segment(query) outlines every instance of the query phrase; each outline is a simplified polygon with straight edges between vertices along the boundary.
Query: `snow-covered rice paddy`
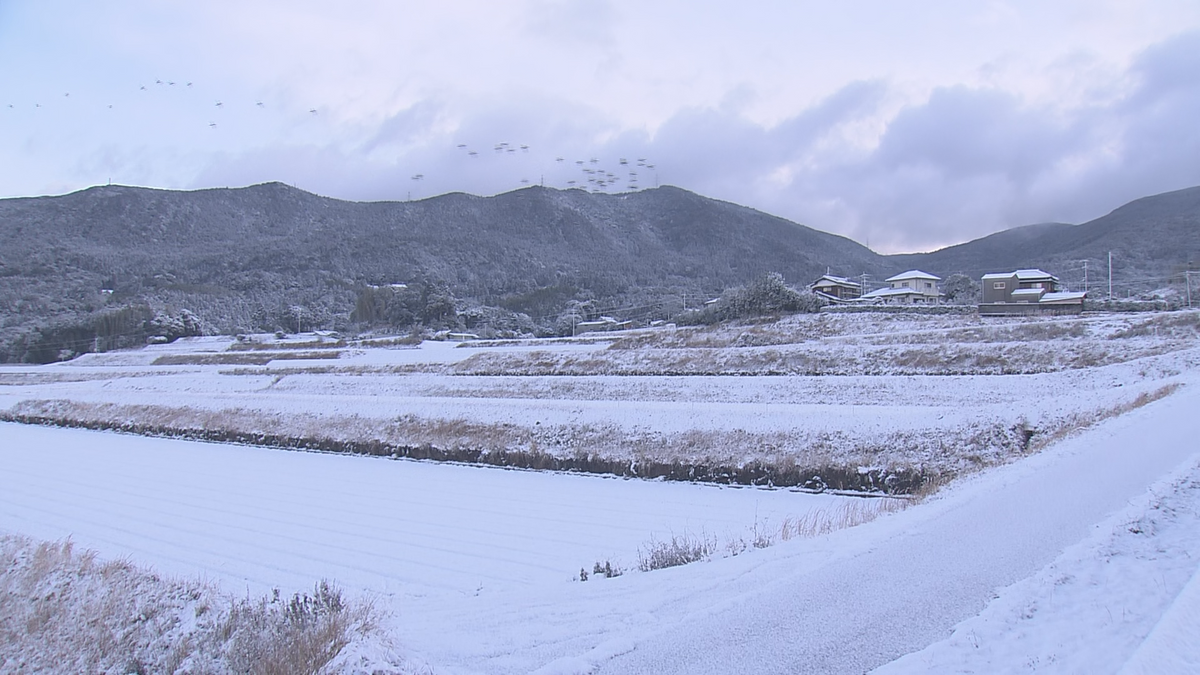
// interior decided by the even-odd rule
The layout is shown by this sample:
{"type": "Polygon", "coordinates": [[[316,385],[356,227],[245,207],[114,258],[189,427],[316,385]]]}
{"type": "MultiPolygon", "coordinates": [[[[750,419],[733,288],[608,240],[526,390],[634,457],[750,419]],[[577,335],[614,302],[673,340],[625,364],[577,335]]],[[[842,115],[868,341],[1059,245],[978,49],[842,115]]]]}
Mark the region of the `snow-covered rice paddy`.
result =
{"type": "MultiPolygon", "coordinates": [[[[767,325],[668,330],[570,340],[383,348],[324,345],[318,358],[289,359],[289,343],[230,350],[232,339],[202,338],[130,352],[91,355],[53,366],[0,366],[0,414],[175,428],[219,428],[259,433],[540,452],[553,456],[600,456],[619,462],[788,462],[863,470],[904,466],[955,475],[1011,464],[953,487],[949,496],[860,528],[798,543],[781,534],[785,524],[855,522],[884,499],[305,452],[0,423],[0,531],[74,542],[172,574],[209,577],[234,594],[307,590],[320,577],[380,600],[401,643],[443,673],[733,672],[737,671],[858,672],[942,638],[946,629],[978,612],[992,590],[1033,574],[1103,518],[1187,457],[1195,466],[1194,429],[1198,317],[1197,313],[992,321],[960,316],[866,315],[795,317],[767,325]],[[715,560],[674,570],[637,572],[640,557],[672,536],[710,543],[715,560]],[[604,562],[625,572],[619,579],[578,578],[604,562]],[[1109,419],[1175,390],[1185,391],[1119,420],[1109,419]],[[852,654],[825,653],[852,640],[852,654]]],[[[1023,646],[992,631],[996,654],[980,662],[960,653],[963,638],[904,663],[1009,665],[1023,646]]],[[[1193,539],[1180,537],[1171,581],[1151,606],[1141,603],[1137,631],[1152,625],[1185,577],[1193,539]]],[[[1125,636],[1105,657],[1123,663],[1142,636],[1125,636]]],[[[992,612],[1019,627],[1005,609],[1025,602],[1019,592],[992,612]]],[[[1052,625],[1067,640],[1073,622],[1069,616],[1052,625]]],[[[1031,588],[1059,584],[1048,571],[1031,588]]]]}

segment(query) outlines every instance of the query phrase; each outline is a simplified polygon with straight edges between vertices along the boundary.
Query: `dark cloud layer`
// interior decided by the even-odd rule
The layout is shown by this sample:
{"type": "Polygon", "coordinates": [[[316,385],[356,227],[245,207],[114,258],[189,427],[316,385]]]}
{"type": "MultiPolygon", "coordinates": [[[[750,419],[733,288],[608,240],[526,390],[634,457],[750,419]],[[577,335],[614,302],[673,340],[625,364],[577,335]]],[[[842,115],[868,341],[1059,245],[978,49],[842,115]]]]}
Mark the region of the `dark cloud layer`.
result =
{"type": "MultiPolygon", "coordinates": [[[[740,111],[737,95],[720,107],[682,109],[653,132],[620,129],[617,123],[590,109],[551,98],[518,97],[473,103],[470,114],[455,117],[448,102],[427,99],[389,118],[359,141],[324,147],[266,147],[216,160],[195,179],[198,186],[282,179],[325,194],[354,199],[401,199],[458,190],[487,194],[541,182],[558,187],[586,184],[578,162],[592,160],[614,173],[619,159],[647,158],[656,168],[639,170],[638,186],[668,183],[755,207],[822,229],[845,234],[881,250],[927,250],[1032,222],[1088,220],[1141,196],[1200,184],[1200,33],[1187,33],[1161,43],[1137,56],[1125,74],[1131,83],[1117,100],[1031,103],[997,87],[945,86],[882,121],[883,129],[874,142],[856,142],[853,130],[881,116],[891,91],[887,81],[855,81],[796,115],[768,128],[749,121],[740,111]],[[453,118],[453,133],[441,130],[453,118]]],[[[614,189],[624,189],[625,175],[614,189]]],[[[591,37],[604,41],[603,30],[591,37]]]]}

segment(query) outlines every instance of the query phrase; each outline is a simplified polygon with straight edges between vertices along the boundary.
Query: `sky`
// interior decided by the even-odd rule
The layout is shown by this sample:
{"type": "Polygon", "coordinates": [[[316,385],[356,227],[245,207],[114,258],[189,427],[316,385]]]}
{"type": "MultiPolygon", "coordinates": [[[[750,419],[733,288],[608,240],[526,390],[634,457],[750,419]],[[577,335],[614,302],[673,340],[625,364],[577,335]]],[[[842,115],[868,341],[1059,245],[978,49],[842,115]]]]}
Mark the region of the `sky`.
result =
{"type": "Polygon", "coordinates": [[[1193,0],[1067,0],[1045,1],[849,0],[840,3],[772,0],[460,0],[455,2],[175,1],[0,0],[0,198],[58,194],[107,183],[177,189],[241,186],[276,180],[322,195],[351,200],[417,200],[456,190],[487,196],[535,184],[618,193],[670,184],[842,235],[886,253],[931,250],[1037,221],[1085,222],[1140,197],[1200,184],[1200,3],[1193,0]]]}

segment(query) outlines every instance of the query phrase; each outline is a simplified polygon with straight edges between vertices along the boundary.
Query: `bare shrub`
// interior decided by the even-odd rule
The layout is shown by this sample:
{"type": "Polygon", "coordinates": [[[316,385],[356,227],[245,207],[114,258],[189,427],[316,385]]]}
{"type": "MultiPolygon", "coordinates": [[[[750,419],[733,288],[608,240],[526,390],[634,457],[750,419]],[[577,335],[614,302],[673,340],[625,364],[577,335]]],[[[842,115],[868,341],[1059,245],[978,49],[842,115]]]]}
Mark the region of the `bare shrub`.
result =
{"type": "Polygon", "coordinates": [[[644,572],[687,564],[710,558],[718,549],[716,539],[704,535],[694,536],[686,534],[680,535],[673,535],[666,541],[652,540],[643,547],[639,547],[638,558],[638,568],[644,572]]]}
{"type": "Polygon", "coordinates": [[[225,625],[219,631],[229,636],[226,652],[229,664],[234,672],[256,675],[283,675],[316,673],[334,658],[349,643],[354,631],[371,631],[376,628],[374,610],[369,603],[352,607],[344,600],[340,591],[324,580],[314,586],[313,594],[297,593],[284,602],[277,592],[269,599],[243,600],[231,605],[225,625]]]}
{"type": "Polygon", "coordinates": [[[593,567],[593,575],[598,576],[602,576],[606,578],[614,578],[622,575],[624,571],[620,566],[612,564],[610,560],[605,560],[602,564],[598,560],[593,567]]]}

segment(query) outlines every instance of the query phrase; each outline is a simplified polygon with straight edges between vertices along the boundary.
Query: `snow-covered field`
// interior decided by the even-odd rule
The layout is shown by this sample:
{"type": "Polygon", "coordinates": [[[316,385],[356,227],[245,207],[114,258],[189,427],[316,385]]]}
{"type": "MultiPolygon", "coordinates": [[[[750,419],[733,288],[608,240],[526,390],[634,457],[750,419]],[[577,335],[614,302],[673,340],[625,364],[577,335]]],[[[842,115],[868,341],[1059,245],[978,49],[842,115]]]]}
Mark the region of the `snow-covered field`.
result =
{"type": "Polygon", "coordinates": [[[584,340],[385,349],[332,346],[329,359],[287,359],[288,347],[227,352],[233,341],[207,338],[42,367],[0,367],[0,412],[147,421],[167,427],[229,423],[253,431],[381,437],[399,442],[487,442],[496,449],[537,447],[550,454],[599,453],[626,459],[769,461],[812,459],[855,466],[906,462],[966,476],[925,502],[850,529],[806,538],[834,523],[863,520],[889,500],[291,451],[0,423],[0,531],[50,540],[71,536],[78,545],[175,575],[204,576],[233,594],[304,591],[327,577],[357,596],[370,595],[390,614],[386,627],[414,660],[446,673],[862,672],[917,651],[890,666],[900,672],[1106,672],[1164,663],[1196,609],[1170,607],[1196,570],[1200,514],[1196,313],[995,322],[952,316],[801,316],[771,325],[649,332],[584,340]],[[638,562],[673,538],[710,546],[706,562],[642,572],[638,562]],[[750,373],[747,364],[819,363],[847,372],[800,375],[750,373]],[[204,361],[268,351],[286,357],[257,365],[204,361]],[[1034,428],[1033,442],[1017,451],[994,430],[1034,428]],[[578,578],[606,562],[625,574],[578,578]],[[686,361],[703,374],[665,375],[686,361]]]}
{"type": "Polygon", "coordinates": [[[883,315],[823,315],[791,317],[771,324],[693,329],[663,329],[582,339],[479,344],[426,342],[416,348],[296,347],[266,339],[260,348],[208,337],[131,352],[91,355],[45,368],[0,367],[0,411],[35,417],[129,423],[169,429],[214,429],[345,442],[379,442],[392,447],[433,447],[449,453],[525,453],[529,466],[559,466],[549,460],[622,467],[636,475],[664,475],[674,464],[728,474],[750,465],[764,465],[799,478],[868,475],[864,487],[885,487],[896,476],[943,477],[1002,463],[1067,431],[1159,395],[1200,362],[1200,313],[990,320],[967,316],[883,315]]]}

